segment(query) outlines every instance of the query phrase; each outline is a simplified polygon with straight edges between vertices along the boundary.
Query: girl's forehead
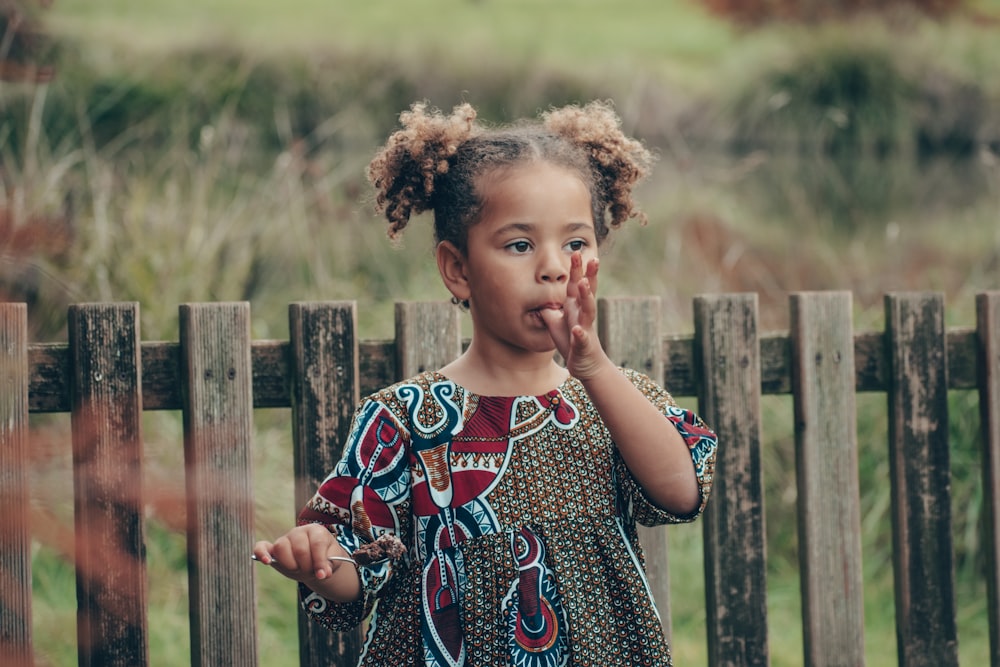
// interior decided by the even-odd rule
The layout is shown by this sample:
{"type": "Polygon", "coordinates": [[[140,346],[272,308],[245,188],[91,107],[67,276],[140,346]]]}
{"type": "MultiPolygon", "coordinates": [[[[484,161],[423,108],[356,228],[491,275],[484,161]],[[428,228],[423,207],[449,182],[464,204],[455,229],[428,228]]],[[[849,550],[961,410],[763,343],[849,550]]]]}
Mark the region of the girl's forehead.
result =
{"type": "Polygon", "coordinates": [[[572,176],[581,182],[589,192],[590,188],[589,179],[578,169],[572,166],[541,158],[530,158],[513,163],[489,167],[479,174],[476,180],[477,189],[481,195],[487,195],[489,190],[505,184],[511,179],[530,178],[543,174],[550,174],[555,173],[572,176]]]}
{"type": "Polygon", "coordinates": [[[591,195],[585,184],[574,171],[544,163],[540,163],[509,171],[499,177],[491,180],[482,193],[483,200],[479,218],[499,224],[510,222],[537,222],[545,220],[574,221],[585,221],[592,224],[591,195]]]}

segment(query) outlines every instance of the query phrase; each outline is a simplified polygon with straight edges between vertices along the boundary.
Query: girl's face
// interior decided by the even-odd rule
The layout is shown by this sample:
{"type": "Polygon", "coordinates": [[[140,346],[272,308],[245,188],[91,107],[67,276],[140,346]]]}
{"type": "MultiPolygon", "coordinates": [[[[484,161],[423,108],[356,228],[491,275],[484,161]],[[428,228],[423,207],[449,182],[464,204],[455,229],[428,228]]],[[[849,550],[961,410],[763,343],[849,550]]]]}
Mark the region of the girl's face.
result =
{"type": "Polygon", "coordinates": [[[555,346],[539,313],[546,308],[561,309],[566,300],[571,254],[580,251],[584,263],[597,256],[597,243],[591,209],[591,194],[578,173],[546,162],[529,162],[485,177],[479,186],[485,204],[479,221],[469,229],[466,254],[457,253],[461,280],[454,284],[444,277],[455,297],[469,302],[476,345],[491,344],[513,352],[553,352],[555,346]]]}

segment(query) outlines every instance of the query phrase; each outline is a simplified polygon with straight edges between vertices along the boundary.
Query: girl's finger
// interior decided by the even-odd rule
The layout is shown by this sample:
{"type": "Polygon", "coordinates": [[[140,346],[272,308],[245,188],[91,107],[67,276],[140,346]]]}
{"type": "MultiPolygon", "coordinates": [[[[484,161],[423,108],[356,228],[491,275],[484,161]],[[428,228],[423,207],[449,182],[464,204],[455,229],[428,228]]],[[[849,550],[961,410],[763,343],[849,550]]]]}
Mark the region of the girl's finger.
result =
{"type": "Polygon", "coordinates": [[[568,296],[576,296],[573,292],[575,286],[583,275],[582,254],[578,251],[576,251],[571,254],[571,264],[568,285],[568,296]]]}
{"type": "Polygon", "coordinates": [[[567,321],[567,313],[557,311],[553,309],[544,309],[539,313],[560,354],[565,355],[569,344],[569,339],[567,321]]]}
{"type": "Polygon", "coordinates": [[[592,258],[587,265],[585,277],[586,277],[589,283],[590,289],[593,294],[597,294],[597,277],[599,269],[599,258],[592,258]]]}
{"type": "Polygon", "coordinates": [[[258,541],[253,548],[252,558],[268,566],[273,560],[272,552],[273,546],[270,542],[262,541],[258,541]]]}
{"type": "Polygon", "coordinates": [[[578,289],[579,294],[577,300],[577,315],[575,324],[579,324],[585,327],[590,326],[596,318],[597,310],[596,301],[590,280],[586,278],[579,280],[578,289]]]}
{"type": "Polygon", "coordinates": [[[330,540],[325,540],[320,539],[311,541],[311,565],[314,570],[315,576],[319,579],[326,579],[332,572],[332,567],[328,558],[332,553],[330,540]]]}

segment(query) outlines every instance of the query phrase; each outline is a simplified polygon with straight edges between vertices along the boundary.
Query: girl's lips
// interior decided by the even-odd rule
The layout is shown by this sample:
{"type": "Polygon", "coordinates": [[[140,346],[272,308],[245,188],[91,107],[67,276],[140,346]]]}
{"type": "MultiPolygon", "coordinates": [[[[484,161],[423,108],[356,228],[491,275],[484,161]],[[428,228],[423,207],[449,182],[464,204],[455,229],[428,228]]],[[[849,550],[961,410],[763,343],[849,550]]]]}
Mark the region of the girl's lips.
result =
{"type": "Polygon", "coordinates": [[[548,310],[556,311],[561,313],[563,309],[562,304],[545,304],[529,310],[529,315],[540,324],[544,327],[547,326],[541,312],[548,310]]]}

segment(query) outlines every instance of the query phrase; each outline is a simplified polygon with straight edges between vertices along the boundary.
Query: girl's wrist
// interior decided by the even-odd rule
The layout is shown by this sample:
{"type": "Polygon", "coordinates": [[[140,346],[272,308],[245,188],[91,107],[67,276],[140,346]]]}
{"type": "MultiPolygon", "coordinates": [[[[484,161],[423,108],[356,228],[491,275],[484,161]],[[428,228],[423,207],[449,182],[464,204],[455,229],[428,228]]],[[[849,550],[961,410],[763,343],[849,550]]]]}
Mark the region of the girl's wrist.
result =
{"type": "Polygon", "coordinates": [[[581,372],[572,372],[572,375],[583,384],[585,388],[589,388],[590,384],[599,383],[611,373],[618,373],[618,368],[606,355],[602,355],[603,358],[590,365],[585,370],[581,369],[581,372]]]}
{"type": "Polygon", "coordinates": [[[300,580],[303,585],[323,597],[336,602],[343,603],[355,601],[360,594],[361,586],[360,577],[357,566],[341,561],[331,561],[332,572],[324,578],[313,576],[300,580]]]}

